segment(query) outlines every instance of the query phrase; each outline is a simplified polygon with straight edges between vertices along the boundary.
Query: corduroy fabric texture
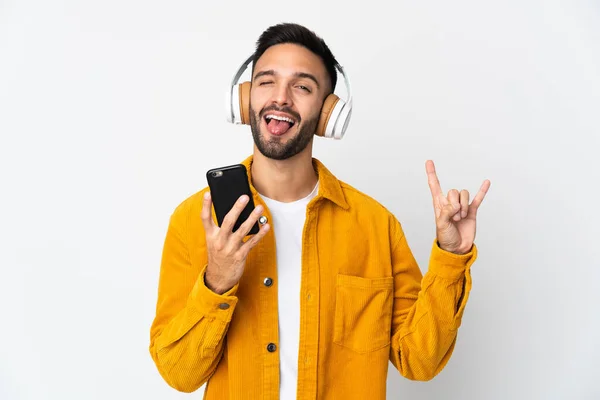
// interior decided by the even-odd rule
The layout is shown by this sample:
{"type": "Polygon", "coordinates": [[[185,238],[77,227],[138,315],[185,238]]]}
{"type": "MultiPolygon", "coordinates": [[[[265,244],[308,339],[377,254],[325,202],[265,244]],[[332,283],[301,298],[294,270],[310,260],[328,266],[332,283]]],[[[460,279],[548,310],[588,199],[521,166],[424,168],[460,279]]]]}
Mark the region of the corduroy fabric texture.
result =
{"type": "MultiPolygon", "coordinates": [[[[408,380],[431,380],[446,366],[455,346],[457,334],[472,285],[470,268],[477,256],[476,245],[468,254],[456,255],[442,250],[434,239],[427,273],[423,276],[410,249],[400,223],[388,210],[373,199],[336,178],[318,159],[312,159],[320,181],[319,194],[308,204],[302,249],[301,310],[297,399],[343,400],[384,400],[389,360],[408,380]]],[[[207,263],[205,236],[200,216],[205,188],[181,202],[170,218],[163,249],[155,317],[150,328],[150,353],[161,375],[168,384],[179,391],[193,392],[207,382],[204,395],[205,400],[279,399],[278,314],[278,290],[287,290],[278,286],[274,235],[272,229],[250,253],[242,280],[224,295],[215,294],[204,285],[204,275],[207,263]],[[270,287],[262,284],[268,276],[274,283],[270,287]]],[[[254,202],[265,207],[265,216],[270,219],[269,211],[251,183],[254,202]]],[[[250,182],[252,156],[244,161],[250,182]]]]}

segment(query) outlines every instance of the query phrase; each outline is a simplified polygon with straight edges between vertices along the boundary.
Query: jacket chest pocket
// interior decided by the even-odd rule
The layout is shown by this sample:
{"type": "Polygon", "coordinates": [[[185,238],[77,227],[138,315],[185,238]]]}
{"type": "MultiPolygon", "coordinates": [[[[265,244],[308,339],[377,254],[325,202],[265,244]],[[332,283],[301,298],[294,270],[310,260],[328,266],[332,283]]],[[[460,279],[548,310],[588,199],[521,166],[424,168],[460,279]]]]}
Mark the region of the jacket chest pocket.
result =
{"type": "Polygon", "coordinates": [[[393,277],[373,278],[365,278],[354,276],[338,274],[336,284],[336,296],[334,330],[333,342],[359,353],[365,353],[377,350],[389,345],[391,337],[391,324],[393,301],[393,277]]]}

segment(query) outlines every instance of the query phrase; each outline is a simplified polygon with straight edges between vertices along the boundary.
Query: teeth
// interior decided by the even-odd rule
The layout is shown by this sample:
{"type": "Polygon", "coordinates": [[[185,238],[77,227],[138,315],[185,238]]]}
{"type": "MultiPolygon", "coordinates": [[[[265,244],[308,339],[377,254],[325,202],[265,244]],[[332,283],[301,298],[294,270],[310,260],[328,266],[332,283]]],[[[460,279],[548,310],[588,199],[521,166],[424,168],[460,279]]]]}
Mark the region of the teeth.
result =
{"type": "Polygon", "coordinates": [[[285,117],[274,115],[268,115],[264,118],[272,119],[276,119],[276,120],[289,122],[290,124],[294,124],[294,121],[291,119],[287,117],[285,117]]]}

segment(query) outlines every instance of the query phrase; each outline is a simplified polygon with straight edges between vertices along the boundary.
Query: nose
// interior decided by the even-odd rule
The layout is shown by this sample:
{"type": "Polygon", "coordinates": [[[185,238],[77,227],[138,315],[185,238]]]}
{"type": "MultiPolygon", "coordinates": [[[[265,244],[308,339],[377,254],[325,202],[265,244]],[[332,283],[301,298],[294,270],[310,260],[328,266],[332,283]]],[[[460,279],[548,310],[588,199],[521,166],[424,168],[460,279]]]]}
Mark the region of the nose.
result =
{"type": "Polygon", "coordinates": [[[286,106],[292,106],[292,100],[288,85],[283,84],[279,84],[275,87],[272,98],[272,103],[276,104],[281,107],[286,106]]]}

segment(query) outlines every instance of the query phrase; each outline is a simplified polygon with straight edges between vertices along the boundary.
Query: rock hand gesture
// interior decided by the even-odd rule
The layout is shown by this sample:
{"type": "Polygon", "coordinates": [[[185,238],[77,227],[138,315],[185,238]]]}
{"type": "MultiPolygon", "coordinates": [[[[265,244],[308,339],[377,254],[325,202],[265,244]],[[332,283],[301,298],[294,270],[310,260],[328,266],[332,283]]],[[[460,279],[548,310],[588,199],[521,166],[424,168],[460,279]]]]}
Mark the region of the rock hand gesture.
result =
{"type": "Polygon", "coordinates": [[[426,170],[428,178],[428,182],[432,195],[435,214],[437,240],[440,247],[444,250],[457,254],[465,254],[471,251],[474,242],[476,231],[476,218],[478,209],[482,202],[490,186],[490,180],[485,180],[472,202],[469,205],[469,192],[466,190],[459,191],[455,189],[450,190],[446,196],[443,192],[438,179],[433,161],[429,160],[426,163],[426,170]]]}

